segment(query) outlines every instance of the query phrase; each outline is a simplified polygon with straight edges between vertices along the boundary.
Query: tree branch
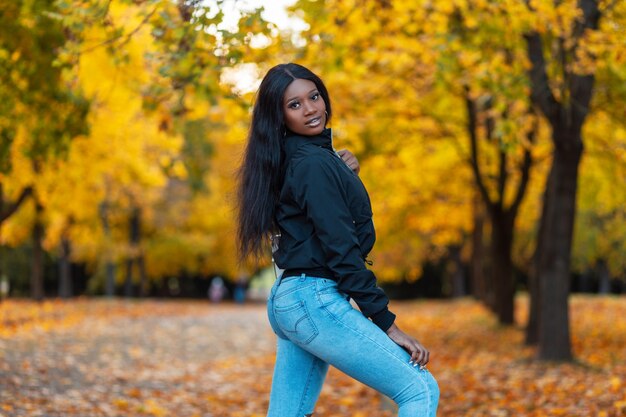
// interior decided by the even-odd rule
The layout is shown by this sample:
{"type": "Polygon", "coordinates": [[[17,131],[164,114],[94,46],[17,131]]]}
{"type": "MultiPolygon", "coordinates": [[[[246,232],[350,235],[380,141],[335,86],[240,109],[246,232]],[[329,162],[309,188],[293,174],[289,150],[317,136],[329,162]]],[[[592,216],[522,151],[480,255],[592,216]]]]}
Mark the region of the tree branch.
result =
{"type": "MultiPolygon", "coordinates": [[[[524,153],[524,157],[521,168],[521,179],[517,189],[516,195],[512,204],[507,211],[514,217],[515,217],[524,198],[529,181],[531,168],[533,164],[531,146],[525,148],[524,153]]],[[[527,135],[528,140],[531,145],[534,144],[538,128],[538,123],[536,118],[532,130],[527,135]]]]}
{"type": "Polygon", "coordinates": [[[557,122],[560,110],[560,105],[552,93],[549,86],[546,70],[546,63],[543,54],[543,49],[541,37],[537,32],[524,35],[527,43],[527,47],[528,57],[531,63],[531,68],[529,71],[529,76],[531,83],[531,99],[536,106],[540,109],[553,125],[557,122]]]}
{"type": "MultiPolygon", "coordinates": [[[[503,208],[505,199],[505,191],[508,178],[507,169],[507,165],[508,161],[507,154],[500,146],[498,151],[499,163],[497,182],[497,199],[494,203],[500,212],[503,208]]],[[[493,143],[493,134],[495,126],[495,122],[491,116],[487,116],[486,123],[488,139],[493,143]]],[[[508,116],[508,112],[504,111],[503,116],[506,120],[508,116]]],[[[491,99],[489,106],[491,109],[491,99]]]]}
{"type": "Polygon", "coordinates": [[[23,189],[16,201],[10,204],[5,208],[3,203],[2,205],[2,209],[0,212],[0,223],[4,222],[8,218],[13,215],[25,200],[33,193],[33,189],[30,186],[23,189]]]}
{"type": "Polygon", "coordinates": [[[508,160],[506,152],[500,149],[499,152],[499,162],[498,185],[498,199],[496,203],[499,208],[502,209],[504,205],[505,197],[505,193],[508,176],[507,171],[507,162],[508,160]]]}
{"type": "Polygon", "coordinates": [[[158,8],[157,5],[151,12],[147,14],[144,18],[133,30],[126,34],[122,34],[108,39],[104,41],[90,47],[84,49],[79,52],[82,54],[87,53],[95,50],[106,45],[112,44],[119,40],[123,38],[123,39],[120,45],[123,45],[129,42],[132,37],[143,27],[156,12],[158,8]]]}
{"type": "MultiPolygon", "coordinates": [[[[571,74],[569,89],[572,104],[571,109],[571,119],[577,121],[582,125],[589,111],[589,106],[593,93],[594,75],[571,74]]],[[[572,54],[575,54],[578,45],[578,41],[582,36],[586,30],[597,30],[599,24],[600,14],[597,0],[579,0],[579,7],[582,9],[584,18],[576,27],[575,33],[578,34],[576,43],[573,48],[572,54]]],[[[579,130],[581,126],[573,126],[574,129],[579,130]]]]}
{"type": "Polygon", "coordinates": [[[493,212],[495,208],[493,203],[485,186],[478,161],[477,127],[476,104],[471,98],[469,94],[469,90],[466,86],[465,91],[465,99],[467,108],[468,120],[468,132],[470,140],[471,154],[470,162],[476,183],[483,200],[489,211],[493,212]]]}

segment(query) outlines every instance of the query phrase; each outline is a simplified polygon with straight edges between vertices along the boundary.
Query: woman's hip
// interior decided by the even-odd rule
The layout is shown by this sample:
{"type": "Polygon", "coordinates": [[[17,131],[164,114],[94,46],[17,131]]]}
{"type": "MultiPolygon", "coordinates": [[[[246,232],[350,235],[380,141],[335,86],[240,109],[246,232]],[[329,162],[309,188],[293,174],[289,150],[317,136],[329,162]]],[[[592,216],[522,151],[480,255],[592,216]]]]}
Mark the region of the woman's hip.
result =
{"type": "Polygon", "coordinates": [[[271,290],[268,300],[268,316],[273,329],[279,337],[288,338],[297,343],[310,343],[319,332],[320,328],[325,328],[340,316],[353,309],[347,295],[338,290],[336,282],[328,278],[314,277],[304,275],[295,277],[278,278],[271,290]]]}

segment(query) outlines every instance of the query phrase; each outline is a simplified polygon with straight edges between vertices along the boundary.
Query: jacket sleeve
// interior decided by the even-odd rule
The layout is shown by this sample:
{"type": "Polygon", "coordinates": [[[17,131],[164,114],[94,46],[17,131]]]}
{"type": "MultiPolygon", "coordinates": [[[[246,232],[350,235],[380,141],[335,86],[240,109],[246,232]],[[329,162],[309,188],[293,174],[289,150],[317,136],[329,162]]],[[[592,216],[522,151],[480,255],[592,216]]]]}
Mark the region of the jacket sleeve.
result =
{"type": "Polygon", "coordinates": [[[369,318],[385,332],[393,324],[396,316],[388,310],[389,299],[381,288],[377,287],[375,274],[366,268],[352,216],[349,209],[346,189],[332,160],[323,157],[311,156],[298,163],[294,168],[294,177],[298,179],[294,187],[294,195],[311,223],[325,253],[327,265],[336,276],[339,289],[354,299],[364,315],[369,318]]]}

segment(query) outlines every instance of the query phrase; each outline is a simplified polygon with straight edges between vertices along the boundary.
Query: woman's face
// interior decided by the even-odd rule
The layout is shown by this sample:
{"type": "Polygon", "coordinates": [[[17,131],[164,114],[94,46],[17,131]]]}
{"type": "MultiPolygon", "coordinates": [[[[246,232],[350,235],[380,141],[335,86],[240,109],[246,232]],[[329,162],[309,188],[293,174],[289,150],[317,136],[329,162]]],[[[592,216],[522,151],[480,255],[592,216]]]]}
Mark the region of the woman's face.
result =
{"type": "Polygon", "coordinates": [[[288,130],[300,135],[310,136],[319,134],[324,130],[326,122],[326,105],[322,97],[315,84],[311,81],[303,79],[295,79],[288,87],[285,92],[283,99],[284,123],[288,130]]]}

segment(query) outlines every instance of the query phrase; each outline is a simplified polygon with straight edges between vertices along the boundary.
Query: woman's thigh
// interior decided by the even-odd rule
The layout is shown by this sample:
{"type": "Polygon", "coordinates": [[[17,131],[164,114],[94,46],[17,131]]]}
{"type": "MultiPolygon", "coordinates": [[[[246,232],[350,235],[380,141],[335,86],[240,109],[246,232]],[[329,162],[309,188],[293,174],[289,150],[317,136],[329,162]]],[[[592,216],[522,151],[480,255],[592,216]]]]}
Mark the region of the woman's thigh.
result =
{"type": "Polygon", "coordinates": [[[437,406],[439,391],[436,382],[428,370],[422,370],[409,363],[410,355],[393,341],[379,328],[350,305],[346,296],[337,290],[335,282],[320,281],[316,293],[316,307],[309,310],[313,324],[318,323],[319,333],[306,347],[309,352],[354,378],[373,388],[394,400],[400,405],[409,401],[420,402],[424,405],[425,416],[434,414],[437,406]]]}
{"type": "Polygon", "coordinates": [[[276,359],[272,383],[268,413],[267,417],[301,417],[313,413],[315,404],[319,396],[328,368],[328,364],[307,351],[296,341],[305,342],[316,336],[316,330],[311,327],[308,315],[302,307],[304,299],[303,294],[306,290],[311,288],[314,283],[300,278],[290,278],[283,281],[277,281],[273,287],[268,300],[268,315],[270,323],[277,336],[277,344],[276,359]]]}
{"type": "Polygon", "coordinates": [[[313,413],[319,395],[328,370],[328,364],[308,352],[290,341],[279,337],[277,345],[276,360],[272,383],[268,413],[267,417],[300,417],[313,413]]]}

